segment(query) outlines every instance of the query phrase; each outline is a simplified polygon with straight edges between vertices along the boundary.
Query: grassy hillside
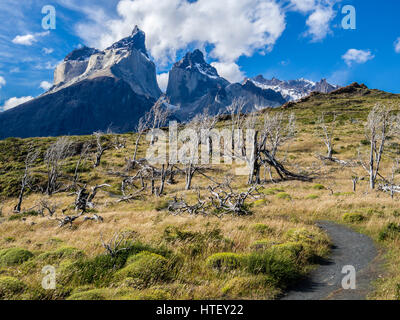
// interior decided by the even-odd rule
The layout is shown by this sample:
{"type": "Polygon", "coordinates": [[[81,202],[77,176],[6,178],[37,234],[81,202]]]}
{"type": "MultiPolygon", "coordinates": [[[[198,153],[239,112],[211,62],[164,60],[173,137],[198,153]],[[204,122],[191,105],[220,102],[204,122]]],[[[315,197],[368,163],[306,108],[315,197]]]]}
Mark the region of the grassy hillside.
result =
{"type": "MultiPolygon", "coordinates": [[[[327,236],[315,226],[315,221],[325,219],[345,223],[373,237],[379,245],[386,260],[385,273],[375,284],[376,289],[369,297],[373,299],[400,299],[400,273],[398,269],[399,260],[400,218],[399,199],[377,190],[370,191],[367,179],[362,179],[353,193],[352,176],[365,177],[366,173],[361,166],[344,166],[337,163],[321,161],[317,156],[326,152],[317,123],[322,111],[331,119],[334,112],[337,116],[334,149],[335,158],[348,161],[357,159],[358,151],[367,151],[369,146],[365,140],[364,125],[369,112],[376,103],[391,105],[395,112],[400,110],[400,97],[361,86],[352,86],[331,94],[314,94],[297,104],[289,103],[283,109],[263,111],[273,113],[282,111],[295,114],[297,121],[296,138],[282,148],[278,156],[293,172],[311,171],[314,179],[310,182],[292,181],[271,182],[268,173],[254,196],[247,199],[246,206],[251,214],[241,216],[219,215],[211,211],[204,215],[175,214],[167,209],[174,197],[182,198],[189,204],[196,204],[199,191],[202,199],[210,197],[208,187],[213,184],[206,176],[222,183],[227,176],[232,176],[232,188],[238,193],[247,191],[247,176],[235,176],[235,165],[210,165],[194,177],[193,190],[186,191],[184,174],[176,174],[174,183],[166,184],[164,195],[157,197],[150,192],[150,180],[146,181],[147,189],[130,202],[117,202],[122,197],[121,184],[123,179],[117,172],[133,177],[138,170],[125,171],[126,161],[134,152],[135,134],[109,135],[104,137],[103,143],[126,140],[126,149],[111,148],[105,152],[99,167],[94,168],[91,159],[82,162],[79,168],[81,184],[90,187],[105,183],[109,185],[99,191],[94,201],[95,206],[87,212],[88,216],[99,215],[104,219],[103,223],[78,219],[71,225],[60,228],[55,218],[75,214],[75,196],[71,190],[47,196],[42,193],[46,186],[47,170],[43,153],[57,138],[31,139],[8,139],[0,142],[0,299],[275,299],[289,286],[309,272],[321,258],[329,254],[330,242],[327,236]],[[26,154],[32,146],[41,151],[32,169],[32,189],[28,189],[21,214],[13,213],[20,187],[26,154]],[[53,290],[42,290],[42,268],[48,265],[55,266],[57,274],[57,288],[53,290]],[[104,247],[117,234],[124,237],[117,255],[108,254],[104,247]],[[49,217],[47,212],[42,216],[38,205],[42,199],[57,207],[55,216],[49,217]]],[[[62,181],[64,185],[70,185],[83,144],[93,137],[72,137],[72,153],[62,165],[62,181]]],[[[388,175],[394,158],[400,155],[399,137],[392,135],[388,141],[381,172],[384,177],[388,175]]],[[[138,158],[144,158],[148,143],[141,139],[138,158]]],[[[230,127],[230,119],[218,123],[218,127],[230,127]]],[[[264,113],[259,113],[260,124],[264,113]]]]}

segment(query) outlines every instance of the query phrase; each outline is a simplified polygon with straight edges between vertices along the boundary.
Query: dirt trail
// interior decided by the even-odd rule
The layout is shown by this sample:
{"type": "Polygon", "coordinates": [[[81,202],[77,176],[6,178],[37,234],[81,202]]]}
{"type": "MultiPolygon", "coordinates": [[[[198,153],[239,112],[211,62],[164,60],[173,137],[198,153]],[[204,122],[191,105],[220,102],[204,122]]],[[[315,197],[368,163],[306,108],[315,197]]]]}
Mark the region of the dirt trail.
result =
{"type": "Polygon", "coordinates": [[[372,289],[371,282],[378,277],[380,263],[378,261],[378,251],[371,238],[356,232],[344,226],[332,222],[320,221],[317,225],[327,232],[333,244],[333,248],[330,256],[327,260],[323,261],[319,267],[311,273],[309,277],[290,290],[281,300],[364,300],[372,289]],[[348,265],[354,266],[356,270],[356,282],[357,286],[356,290],[344,290],[341,284],[343,279],[346,275],[341,273],[343,267],[348,265]]]}

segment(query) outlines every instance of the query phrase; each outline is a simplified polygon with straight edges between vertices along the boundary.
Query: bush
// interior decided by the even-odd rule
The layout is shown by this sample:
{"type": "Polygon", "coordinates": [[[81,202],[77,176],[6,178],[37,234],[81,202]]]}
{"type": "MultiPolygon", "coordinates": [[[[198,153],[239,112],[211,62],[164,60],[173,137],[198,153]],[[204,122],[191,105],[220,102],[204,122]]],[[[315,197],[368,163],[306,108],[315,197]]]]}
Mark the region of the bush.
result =
{"type": "Polygon", "coordinates": [[[281,192],[276,195],[277,197],[278,198],[284,200],[290,200],[292,199],[290,195],[284,192],[281,192]]]}
{"type": "Polygon", "coordinates": [[[170,293],[164,290],[160,289],[150,289],[143,292],[142,292],[135,297],[134,300],[155,300],[153,301],[160,300],[169,300],[173,299],[173,298],[170,293]]]}
{"type": "Polygon", "coordinates": [[[317,190],[324,190],[326,189],[325,186],[324,186],[321,184],[315,184],[312,188],[312,189],[317,190]]]}
{"type": "Polygon", "coordinates": [[[271,276],[278,284],[285,286],[300,276],[300,267],[298,259],[303,249],[303,245],[296,243],[289,243],[285,244],[274,246],[262,253],[252,253],[246,257],[246,271],[254,275],[265,274],[271,276]]]}
{"type": "Polygon", "coordinates": [[[134,278],[140,278],[145,284],[150,285],[156,283],[160,281],[167,281],[171,279],[171,274],[170,265],[167,259],[160,255],[148,252],[143,252],[129,258],[126,267],[117,272],[116,277],[117,279],[121,279],[129,277],[134,278]]]}
{"type": "Polygon", "coordinates": [[[72,294],[71,296],[66,299],[69,300],[87,300],[85,301],[92,300],[106,300],[107,292],[107,290],[105,289],[95,289],[93,290],[85,291],[72,294]]]}
{"type": "Polygon", "coordinates": [[[319,198],[319,196],[314,194],[311,194],[307,196],[306,199],[309,200],[314,200],[319,198]]]}
{"type": "Polygon", "coordinates": [[[343,221],[349,223],[359,223],[364,221],[365,219],[365,218],[362,214],[356,213],[347,213],[343,215],[343,221]]]}
{"type": "Polygon", "coordinates": [[[22,294],[26,288],[26,285],[21,281],[15,278],[11,277],[0,277],[0,299],[5,300],[17,299],[19,294],[22,294]]]}
{"type": "Polygon", "coordinates": [[[251,244],[251,248],[257,250],[264,250],[269,248],[277,244],[271,240],[265,239],[263,240],[256,241],[251,244]]]}
{"type": "Polygon", "coordinates": [[[265,300],[265,295],[270,292],[272,288],[276,285],[276,281],[274,281],[270,276],[260,275],[255,276],[236,277],[228,281],[222,290],[222,293],[230,298],[236,299],[244,297],[263,297],[265,300]]]}
{"type": "Polygon", "coordinates": [[[8,220],[10,221],[23,220],[21,219],[34,216],[38,216],[40,215],[37,211],[32,210],[25,212],[21,213],[17,213],[10,216],[8,220]]]}
{"type": "Polygon", "coordinates": [[[0,266],[10,266],[19,265],[32,258],[33,254],[29,251],[24,249],[18,248],[12,248],[10,249],[6,249],[0,250],[0,266]]]}
{"type": "Polygon", "coordinates": [[[70,247],[62,247],[54,251],[48,252],[46,252],[38,256],[37,259],[39,261],[45,261],[51,263],[61,260],[66,259],[70,259],[75,260],[80,259],[85,257],[85,256],[84,252],[78,249],[70,247]]]}
{"type": "Polygon", "coordinates": [[[106,255],[100,255],[92,259],[81,259],[77,261],[66,260],[60,264],[60,283],[65,285],[68,284],[74,286],[80,286],[90,284],[99,285],[108,284],[112,279],[114,271],[123,267],[127,258],[121,256],[113,257],[106,255]]]}
{"type": "Polygon", "coordinates": [[[378,236],[380,241],[384,241],[389,239],[392,240],[397,238],[400,234],[400,225],[393,223],[389,223],[379,232],[379,236],[378,236]]]}
{"type": "Polygon", "coordinates": [[[240,255],[233,253],[217,253],[207,258],[206,263],[206,265],[210,268],[212,268],[221,271],[229,271],[237,269],[241,266],[242,262],[242,258],[240,255]]]}
{"type": "Polygon", "coordinates": [[[259,199],[252,203],[253,206],[258,207],[262,207],[266,205],[267,203],[268,202],[264,199],[259,199]]]}

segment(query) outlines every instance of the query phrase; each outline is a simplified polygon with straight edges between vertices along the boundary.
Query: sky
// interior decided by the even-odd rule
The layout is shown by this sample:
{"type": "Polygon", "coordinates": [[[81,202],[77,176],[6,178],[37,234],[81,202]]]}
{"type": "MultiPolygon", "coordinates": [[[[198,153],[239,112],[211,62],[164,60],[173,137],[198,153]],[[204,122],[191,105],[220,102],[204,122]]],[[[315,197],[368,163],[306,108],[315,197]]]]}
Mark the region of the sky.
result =
{"type": "Polygon", "coordinates": [[[400,94],[400,1],[394,0],[379,1],[369,0],[137,0],[0,0],[0,112],[43,94],[51,85],[55,66],[71,51],[84,45],[101,49],[130,34],[136,24],[147,34],[146,43],[150,56],[156,64],[160,87],[164,89],[167,83],[169,70],[187,51],[199,48],[205,53],[207,61],[217,68],[219,74],[232,82],[240,82],[246,77],[253,77],[260,74],[267,78],[275,77],[284,80],[304,78],[316,81],[326,77],[329,82],[343,86],[355,82],[364,83],[369,87],[400,94]],[[55,8],[55,25],[48,28],[50,22],[46,5],[55,8]]]}

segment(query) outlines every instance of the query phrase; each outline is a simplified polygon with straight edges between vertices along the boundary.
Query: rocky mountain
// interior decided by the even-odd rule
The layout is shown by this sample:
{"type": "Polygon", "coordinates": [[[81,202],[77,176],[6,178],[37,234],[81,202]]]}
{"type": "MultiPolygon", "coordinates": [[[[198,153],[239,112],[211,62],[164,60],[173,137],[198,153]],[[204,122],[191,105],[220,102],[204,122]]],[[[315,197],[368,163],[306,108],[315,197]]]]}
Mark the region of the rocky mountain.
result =
{"type": "Polygon", "coordinates": [[[85,47],[76,50],[67,55],[63,62],[57,66],[54,75],[54,85],[49,91],[37,98],[8,111],[0,113],[0,138],[15,137],[53,136],[71,134],[90,134],[97,130],[106,130],[110,125],[115,132],[133,130],[139,119],[153,104],[161,95],[156,78],[156,68],[154,63],[149,59],[145,44],[145,34],[136,26],[131,35],[119,41],[103,51],[85,47]]]}
{"type": "Polygon", "coordinates": [[[269,89],[260,88],[249,80],[242,84],[238,83],[232,84],[224,78],[220,77],[216,69],[205,61],[203,53],[199,50],[195,50],[186,54],[184,58],[175,64],[169,74],[169,80],[166,94],[169,98],[171,104],[175,106],[175,115],[180,119],[184,121],[189,119],[207,108],[211,113],[224,112],[227,106],[231,104],[234,99],[242,97],[246,99],[247,103],[245,111],[251,111],[255,109],[280,106],[286,102],[280,93],[269,89]]]}
{"type": "Polygon", "coordinates": [[[270,80],[266,79],[261,75],[260,75],[250,79],[245,80],[252,82],[256,86],[262,89],[270,89],[275,91],[281,93],[284,98],[286,102],[291,101],[295,101],[307,96],[312,92],[329,93],[339,88],[339,86],[329,84],[326,79],[323,79],[319,82],[314,82],[309,80],[303,79],[284,81],[274,78],[270,80]]]}

